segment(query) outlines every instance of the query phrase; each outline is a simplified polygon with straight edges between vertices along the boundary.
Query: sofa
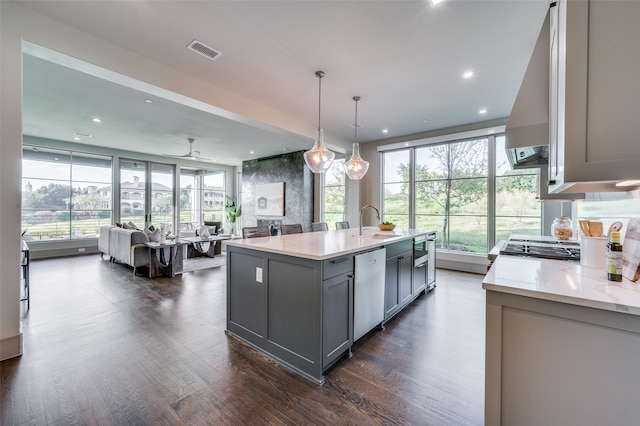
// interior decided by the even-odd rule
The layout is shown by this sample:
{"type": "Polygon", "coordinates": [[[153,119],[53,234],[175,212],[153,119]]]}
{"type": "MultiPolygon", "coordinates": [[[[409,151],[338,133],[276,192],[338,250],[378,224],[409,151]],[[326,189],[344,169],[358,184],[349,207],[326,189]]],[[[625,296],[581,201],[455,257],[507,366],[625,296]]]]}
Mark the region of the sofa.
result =
{"type": "Polygon", "coordinates": [[[98,249],[101,253],[101,258],[105,253],[110,257],[110,262],[117,262],[126,264],[133,267],[134,276],[137,272],[137,268],[143,266],[148,267],[150,258],[149,249],[144,243],[149,242],[149,238],[143,231],[135,229],[126,229],[111,225],[101,225],[98,241],[98,249]]]}

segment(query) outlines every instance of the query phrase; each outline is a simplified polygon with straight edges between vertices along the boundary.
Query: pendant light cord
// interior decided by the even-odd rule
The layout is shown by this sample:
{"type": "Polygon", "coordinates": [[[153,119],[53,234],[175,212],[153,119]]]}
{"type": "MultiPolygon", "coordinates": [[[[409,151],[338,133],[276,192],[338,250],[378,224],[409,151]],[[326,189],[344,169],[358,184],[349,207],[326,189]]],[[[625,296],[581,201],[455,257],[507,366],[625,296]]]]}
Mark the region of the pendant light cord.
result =
{"type": "Polygon", "coordinates": [[[324,75],[323,71],[319,71],[315,74],[318,76],[319,80],[318,109],[318,129],[322,128],[321,127],[321,80],[324,75]]]}
{"type": "Polygon", "coordinates": [[[358,143],[357,142],[357,138],[358,118],[358,102],[360,99],[360,97],[358,96],[354,96],[353,99],[355,102],[355,114],[354,133],[354,142],[358,143]]]}

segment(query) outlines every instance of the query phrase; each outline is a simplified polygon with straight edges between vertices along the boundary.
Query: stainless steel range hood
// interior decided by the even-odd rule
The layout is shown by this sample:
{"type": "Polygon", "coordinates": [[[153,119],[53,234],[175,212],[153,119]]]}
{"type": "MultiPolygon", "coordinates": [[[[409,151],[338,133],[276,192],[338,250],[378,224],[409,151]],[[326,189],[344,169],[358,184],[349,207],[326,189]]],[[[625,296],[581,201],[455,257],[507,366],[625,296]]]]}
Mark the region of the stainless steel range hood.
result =
{"type": "Polygon", "coordinates": [[[549,142],[549,47],[550,39],[549,16],[549,11],[545,19],[509,118],[505,130],[505,147],[512,169],[523,168],[548,167],[549,142]]]}

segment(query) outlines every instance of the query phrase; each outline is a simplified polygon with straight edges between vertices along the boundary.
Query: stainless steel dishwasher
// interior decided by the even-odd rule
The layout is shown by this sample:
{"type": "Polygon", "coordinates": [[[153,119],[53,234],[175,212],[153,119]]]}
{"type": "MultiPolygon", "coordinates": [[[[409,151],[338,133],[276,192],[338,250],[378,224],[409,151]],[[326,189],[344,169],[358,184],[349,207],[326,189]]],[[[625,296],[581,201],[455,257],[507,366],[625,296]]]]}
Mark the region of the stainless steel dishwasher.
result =
{"type": "Polygon", "coordinates": [[[379,249],[355,255],[354,305],[354,341],[356,341],[377,325],[382,323],[384,315],[385,273],[386,248],[379,249]]]}

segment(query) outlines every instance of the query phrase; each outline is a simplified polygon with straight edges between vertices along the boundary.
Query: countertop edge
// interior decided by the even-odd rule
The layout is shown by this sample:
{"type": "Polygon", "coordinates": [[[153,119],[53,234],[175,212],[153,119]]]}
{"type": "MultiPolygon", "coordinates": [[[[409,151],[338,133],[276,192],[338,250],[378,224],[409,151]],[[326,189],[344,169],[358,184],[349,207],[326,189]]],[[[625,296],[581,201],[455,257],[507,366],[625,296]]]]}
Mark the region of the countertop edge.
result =
{"type": "MultiPolygon", "coordinates": [[[[245,240],[241,239],[233,240],[227,240],[225,245],[241,248],[284,255],[301,258],[320,261],[355,253],[381,248],[390,244],[411,239],[417,236],[429,234],[435,232],[430,230],[412,230],[404,230],[402,235],[391,236],[387,238],[363,237],[361,243],[357,247],[335,250],[331,254],[317,255],[307,252],[298,252],[294,251],[267,245],[247,244],[245,240]]],[[[296,234],[292,234],[283,236],[263,237],[253,239],[252,243],[266,242],[273,238],[287,238],[303,236],[309,237],[310,233],[316,238],[336,236],[335,232],[348,231],[350,230],[342,230],[340,231],[330,231],[296,234]]]]}

